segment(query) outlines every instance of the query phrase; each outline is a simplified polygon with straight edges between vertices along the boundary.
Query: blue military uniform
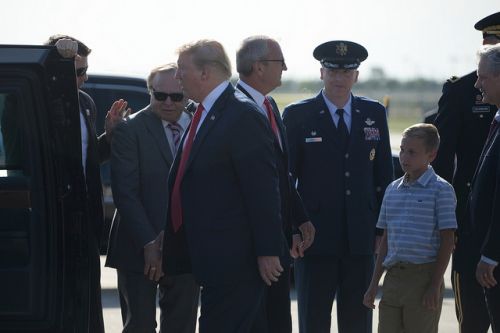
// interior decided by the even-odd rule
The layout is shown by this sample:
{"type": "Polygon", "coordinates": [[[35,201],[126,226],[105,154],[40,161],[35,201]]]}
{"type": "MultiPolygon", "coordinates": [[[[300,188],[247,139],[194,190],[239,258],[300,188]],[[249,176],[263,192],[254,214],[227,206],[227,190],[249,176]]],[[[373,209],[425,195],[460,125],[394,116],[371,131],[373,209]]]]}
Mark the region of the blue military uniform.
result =
{"type": "MultiPolygon", "coordinates": [[[[371,311],[362,305],[362,300],[373,271],[373,258],[377,219],[385,188],[394,177],[385,108],[380,103],[363,97],[351,96],[350,112],[351,120],[347,146],[343,148],[339,122],[333,119],[322,91],[315,97],[288,106],[284,111],[284,119],[290,147],[290,168],[309,216],[316,229],[315,241],[304,257],[295,261],[296,283],[298,300],[300,332],[329,332],[331,309],[335,295],[337,300],[339,332],[371,332],[371,311]]],[[[320,45],[315,51],[315,56],[325,68],[355,69],[367,55],[366,50],[357,48],[355,43],[344,41],[336,41],[320,45]]]]}

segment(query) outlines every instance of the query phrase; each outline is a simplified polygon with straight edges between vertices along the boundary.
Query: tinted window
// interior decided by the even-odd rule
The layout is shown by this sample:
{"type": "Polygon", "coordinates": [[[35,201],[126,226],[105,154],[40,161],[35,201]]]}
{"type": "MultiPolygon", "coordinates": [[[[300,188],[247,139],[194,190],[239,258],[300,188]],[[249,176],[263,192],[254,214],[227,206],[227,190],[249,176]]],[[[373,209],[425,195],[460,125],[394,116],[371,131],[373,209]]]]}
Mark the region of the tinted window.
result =
{"type": "Polygon", "coordinates": [[[22,113],[19,107],[19,98],[16,94],[9,92],[0,92],[0,176],[7,176],[7,170],[10,175],[16,172],[22,172],[22,164],[25,159],[24,152],[24,135],[22,131],[23,120],[21,119],[22,113]]]}

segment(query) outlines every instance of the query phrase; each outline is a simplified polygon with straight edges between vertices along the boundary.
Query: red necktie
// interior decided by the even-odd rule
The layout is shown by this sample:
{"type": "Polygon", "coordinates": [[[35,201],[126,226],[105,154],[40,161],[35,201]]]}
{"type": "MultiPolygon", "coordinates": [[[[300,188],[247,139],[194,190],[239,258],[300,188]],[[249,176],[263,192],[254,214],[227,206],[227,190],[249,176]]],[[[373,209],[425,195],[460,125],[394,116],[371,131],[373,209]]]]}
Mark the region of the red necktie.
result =
{"type": "Polygon", "coordinates": [[[264,105],[266,109],[267,113],[270,123],[271,127],[273,131],[276,136],[280,146],[281,148],[281,141],[279,133],[279,131],[276,120],[273,113],[272,108],[270,101],[266,97],[264,100],[264,105]]]}
{"type": "Polygon", "coordinates": [[[171,194],[171,214],[172,224],[174,232],[177,232],[183,222],[182,219],[182,209],[180,187],[185,170],[186,164],[189,158],[190,153],[196,132],[204,109],[201,103],[200,103],[197,108],[192,121],[182,153],[174,184],[173,190],[171,194]]]}

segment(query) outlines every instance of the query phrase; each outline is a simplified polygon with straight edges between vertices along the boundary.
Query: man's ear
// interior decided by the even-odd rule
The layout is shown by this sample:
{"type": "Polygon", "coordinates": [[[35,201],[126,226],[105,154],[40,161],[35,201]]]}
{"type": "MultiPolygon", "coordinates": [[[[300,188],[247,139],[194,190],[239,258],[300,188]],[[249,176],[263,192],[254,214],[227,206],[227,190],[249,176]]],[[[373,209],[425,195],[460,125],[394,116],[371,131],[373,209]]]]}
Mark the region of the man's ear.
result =
{"type": "Polygon", "coordinates": [[[202,81],[205,81],[209,79],[211,75],[211,67],[206,65],[204,65],[200,72],[200,76],[202,81]]]}

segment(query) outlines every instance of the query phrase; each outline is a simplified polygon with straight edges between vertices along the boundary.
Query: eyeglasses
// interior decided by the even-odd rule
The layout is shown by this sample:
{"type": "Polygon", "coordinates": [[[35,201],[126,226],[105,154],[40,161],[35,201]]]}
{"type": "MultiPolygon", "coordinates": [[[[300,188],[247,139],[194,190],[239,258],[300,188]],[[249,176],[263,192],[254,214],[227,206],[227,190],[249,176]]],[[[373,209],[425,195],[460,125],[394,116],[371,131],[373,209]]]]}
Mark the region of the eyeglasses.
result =
{"type": "Polygon", "coordinates": [[[283,59],[263,59],[259,61],[264,62],[280,62],[283,68],[284,67],[286,66],[285,60],[283,59]]]}
{"type": "Polygon", "coordinates": [[[87,71],[88,67],[80,67],[82,68],[77,68],[76,71],[76,75],[79,77],[81,77],[85,75],[87,71]]]}
{"type": "Polygon", "coordinates": [[[166,101],[169,96],[172,102],[179,102],[183,100],[185,98],[184,97],[183,93],[166,93],[162,92],[152,91],[152,93],[154,97],[157,101],[166,101]]]}

